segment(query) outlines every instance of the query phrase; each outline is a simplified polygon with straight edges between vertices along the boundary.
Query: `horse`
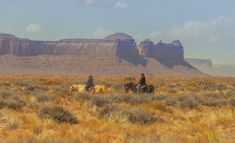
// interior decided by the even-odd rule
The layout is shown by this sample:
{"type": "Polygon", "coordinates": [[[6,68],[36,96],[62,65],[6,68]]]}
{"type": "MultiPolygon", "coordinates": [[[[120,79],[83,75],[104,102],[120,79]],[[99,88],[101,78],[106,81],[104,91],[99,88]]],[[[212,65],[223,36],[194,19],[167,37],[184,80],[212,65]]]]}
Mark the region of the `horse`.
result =
{"type": "MultiPolygon", "coordinates": [[[[108,87],[104,85],[96,85],[92,87],[88,90],[89,93],[96,94],[102,94],[106,92],[110,91],[113,89],[110,87],[108,87]]],[[[75,85],[71,85],[70,88],[70,93],[78,92],[79,93],[87,92],[85,87],[87,86],[84,84],[77,84],[75,85]]]]}
{"type": "Polygon", "coordinates": [[[136,89],[137,85],[137,84],[130,82],[125,84],[124,85],[125,94],[126,93],[130,90],[134,93],[138,92],[137,91],[137,87],[136,89]]]}
{"type": "Polygon", "coordinates": [[[143,88],[139,90],[141,91],[138,91],[138,86],[137,88],[138,85],[134,83],[130,82],[128,84],[127,82],[124,86],[124,89],[125,93],[128,93],[129,89],[130,90],[134,93],[138,93],[136,92],[143,93],[154,93],[155,88],[154,87],[153,85],[147,85],[143,88]]]}
{"type": "Polygon", "coordinates": [[[75,84],[77,85],[72,85],[69,87],[69,91],[70,93],[75,92],[84,92],[85,90],[86,85],[82,84],[75,84]]]}

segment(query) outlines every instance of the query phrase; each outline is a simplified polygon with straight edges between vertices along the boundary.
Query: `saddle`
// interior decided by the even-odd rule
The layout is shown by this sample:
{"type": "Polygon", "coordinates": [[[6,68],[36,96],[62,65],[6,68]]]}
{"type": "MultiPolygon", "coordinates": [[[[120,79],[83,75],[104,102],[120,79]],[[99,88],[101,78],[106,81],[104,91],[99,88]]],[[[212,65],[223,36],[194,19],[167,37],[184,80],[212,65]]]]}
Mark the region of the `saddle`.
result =
{"type": "Polygon", "coordinates": [[[90,87],[86,87],[86,91],[89,92],[95,87],[93,86],[88,86],[90,87]]]}
{"type": "Polygon", "coordinates": [[[139,83],[136,87],[137,91],[142,91],[147,87],[146,83],[145,85],[140,85],[139,83]]]}

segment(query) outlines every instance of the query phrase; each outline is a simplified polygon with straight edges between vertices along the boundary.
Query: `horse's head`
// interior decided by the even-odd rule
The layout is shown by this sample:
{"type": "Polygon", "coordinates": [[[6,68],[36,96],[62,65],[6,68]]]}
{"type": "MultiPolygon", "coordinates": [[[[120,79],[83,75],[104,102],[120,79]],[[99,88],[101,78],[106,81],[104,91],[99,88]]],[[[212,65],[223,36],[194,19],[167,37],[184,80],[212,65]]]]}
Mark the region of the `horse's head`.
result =
{"type": "Polygon", "coordinates": [[[125,94],[126,93],[130,90],[132,90],[134,93],[136,90],[136,84],[135,84],[131,82],[127,83],[124,85],[125,94]]]}

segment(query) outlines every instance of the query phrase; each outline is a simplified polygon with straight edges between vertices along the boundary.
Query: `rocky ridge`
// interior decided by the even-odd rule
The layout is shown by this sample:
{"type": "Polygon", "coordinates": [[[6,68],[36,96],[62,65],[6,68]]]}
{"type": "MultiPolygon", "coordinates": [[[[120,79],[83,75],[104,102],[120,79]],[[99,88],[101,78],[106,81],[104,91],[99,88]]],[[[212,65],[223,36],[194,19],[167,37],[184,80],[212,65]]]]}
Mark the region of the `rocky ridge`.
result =
{"type": "Polygon", "coordinates": [[[193,67],[184,60],[184,53],[182,44],[178,40],[168,44],[160,42],[156,44],[149,40],[146,40],[142,42],[137,46],[135,39],[128,35],[123,33],[116,33],[101,39],[64,39],[56,41],[41,41],[19,38],[10,34],[0,34],[0,72],[15,71],[26,71],[38,72],[40,71],[45,72],[46,70],[51,71],[60,71],[55,73],[65,72],[65,74],[70,72],[75,74],[78,73],[84,74],[88,73],[114,75],[131,75],[140,72],[145,72],[152,75],[204,75],[202,73],[193,67]]]}

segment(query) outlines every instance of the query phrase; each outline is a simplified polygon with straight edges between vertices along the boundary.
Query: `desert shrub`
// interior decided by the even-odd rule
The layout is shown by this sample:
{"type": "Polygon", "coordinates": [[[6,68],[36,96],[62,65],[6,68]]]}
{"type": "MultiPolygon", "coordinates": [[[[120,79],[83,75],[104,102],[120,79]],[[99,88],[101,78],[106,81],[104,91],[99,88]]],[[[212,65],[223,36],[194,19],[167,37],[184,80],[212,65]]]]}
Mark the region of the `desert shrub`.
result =
{"type": "Polygon", "coordinates": [[[202,101],[200,101],[202,105],[209,106],[222,106],[227,104],[227,100],[223,98],[220,98],[216,96],[212,97],[214,96],[208,97],[210,96],[201,96],[200,99],[202,101]]]}
{"type": "MultiPolygon", "coordinates": [[[[165,95],[155,95],[154,98],[154,100],[163,100],[167,98],[167,96],[165,95]]],[[[168,96],[169,96],[169,95],[168,94],[168,96]]]]}
{"type": "Polygon", "coordinates": [[[45,90],[45,88],[40,85],[35,83],[30,83],[32,84],[27,85],[25,89],[27,91],[35,91],[38,90],[36,91],[41,90],[45,90]]]}
{"type": "Polygon", "coordinates": [[[222,106],[228,104],[228,99],[230,98],[226,97],[228,95],[224,95],[212,93],[208,93],[203,96],[200,96],[201,102],[202,105],[209,106],[222,106]]]}
{"type": "Polygon", "coordinates": [[[41,137],[41,135],[39,139],[39,137],[34,135],[35,136],[30,135],[32,136],[26,136],[14,138],[4,139],[4,142],[2,143],[76,143],[79,141],[71,139],[69,139],[55,138],[41,137]]]}
{"type": "Polygon", "coordinates": [[[162,80],[158,80],[157,82],[153,83],[154,87],[165,86],[167,84],[166,81],[162,80]]]}
{"type": "Polygon", "coordinates": [[[110,103],[109,98],[108,96],[91,96],[90,101],[91,105],[99,107],[103,107],[108,104],[110,103]]]}
{"type": "Polygon", "coordinates": [[[102,118],[108,119],[109,121],[122,122],[127,122],[128,120],[128,115],[123,112],[122,111],[121,109],[116,106],[112,105],[107,105],[103,107],[99,114],[99,117],[102,118]]]}
{"type": "Polygon", "coordinates": [[[103,107],[110,104],[117,103],[125,103],[133,105],[136,105],[144,103],[150,103],[155,100],[163,100],[170,97],[168,97],[164,95],[144,95],[146,94],[140,95],[128,94],[122,95],[114,94],[102,95],[98,95],[90,96],[89,94],[83,93],[75,95],[75,99],[81,101],[89,101],[91,105],[99,107],[103,107]]]}
{"type": "Polygon", "coordinates": [[[110,113],[117,112],[120,110],[120,109],[112,105],[108,105],[104,106],[101,110],[99,114],[100,117],[105,117],[110,116],[110,113]]]}
{"type": "Polygon", "coordinates": [[[129,96],[129,98],[125,98],[124,101],[127,103],[134,104],[149,103],[153,101],[154,100],[160,99],[156,96],[152,95],[148,95],[142,94],[144,95],[139,95],[129,96]]]}
{"type": "Polygon", "coordinates": [[[217,98],[222,98],[221,94],[215,93],[206,93],[205,92],[204,97],[217,98]]]}
{"type": "Polygon", "coordinates": [[[79,93],[74,96],[76,100],[82,101],[86,101],[90,100],[91,97],[90,96],[88,93],[79,93]]]}
{"type": "Polygon", "coordinates": [[[145,103],[149,103],[155,100],[162,100],[166,98],[166,96],[162,95],[144,95],[146,94],[140,95],[129,94],[121,95],[115,94],[99,95],[89,96],[89,94],[84,93],[80,93],[76,95],[75,94],[75,99],[85,101],[83,100],[88,100],[91,104],[92,105],[100,107],[102,107],[108,104],[117,103],[127,103],[133,105],[135,105],[145,103]]]}
{"type": "Polygon", "coordinates": [[[120,83],[116,82],[112,84],[112,86],[115,90],[116,91],[123,91],[123,86],[124,88],[123,83],[120,83]]]}
{"type": "Polygon", "coordinates": [[[186,95],[178,97],[179,105],[180,107],[187,108],[194,108],[198,106],[199,106],[200,102],[200,100],[198,96],[194,95],[186,95]]]}
{"type": "Polygon", "coordinates": [[[10,98],[8,97],[12,96],[13,93],[9,91],[3,90],[5,91],[1,91],[0,93],[0,97],[3,98],[10,98]]]}
{"type": "Polygon", "coordinates": [[[112,97],[111,95],[112,99],[113,98],[112,102],[116,102],[117,103],[122,102],[134,105],[145,103],[149,103],[155,100],[162,100],[166,97],[163,95],[150,95],[144,94],[140,95],[136,94],[136,95],[127,94],[125,95],[117,95],[112,97]]]}
{"type": "Polygon", "coordinates": [[[170,94],[176,94],[177,93],[177,89],[169,89],[166,91],[170,94]]]}
{"type": "Polygon", "coordinates": [[[231,98],[233,99],[230,99],[230,104],[233,106],[235,106],[235,98],[231,98]]]}
{"type": "Polygon", "coordinates": [[[211,90],[209,91],[216,90],[226,90],[228,87],[223,84],[219,84],[212,82],[207,81],[203,81],[199,83],[203,90],[211,90]]]}
{"type": "Polygon", "coordinates": [[[172,110],[165,105],[163,104],[157,104],[155,108],[156,109],[163,112],[167,112],[172,113],[172,110]]]}
{"type": "Polygon", "coordinates": [[[165,99],[165,104],[168,106],[175,106],[177,103],[176,98],[175,98],[172,96],[167,96],[165,99]]]}
{"type": "Polygon", "coordinates": [[[25,104],[25,102],[19,98],[18,97],[14,97],[16,98],[12,98],[8,103],[7,101],[7,107],[13,109],[17,110],[22,108],[25,104]]]}
{"type": "Polygon", "coordinates": [[[228,90],[230,91],[226,93],[226,97],[235,97],[235,89],[230,89],[232,90],[228,90]]]}
{"type": "Polygon", "coordinates": [[[1,100],[0,103],[0,109],[5,108],[7,107],[7,103],[6,102],[1,100]]]}
{"type": "Polygon", "coordinates": [[[69,83],[66,83],[61,86],[57,86],[54,88],[54,92],[62,94],[66,94],[69,93],[69,87],[73,84],[69,83]]]}
{"type": "Polygon", "coordinates": [[[165,100],[165,104],[168,106],[175,106],[185,108],[194,108],[200,105],[209,106],[213,107],[216,106],[220,106],[227,105],[229,100],[229,98],[224,98],[226,97],[221,96],[218,94],[207,94],[203,95],[200,95],[202,96],[196,95],[190,95],[172,96],[167,96],[167,98],[165,100]]]}
{"type": "Polygon", "coordinates": [[[217,84],[217,89],[220,90],[225,90],[229,88],[223,84],[219,84],[218,86],[217,84]]]}
{"type": "Polygon", "coordinates": [[[170,88],[174,88],[175,89],[181,85],[178,83],[171,83],[173,84],[168,84],[167,87],[170,88]]]}
{"type": "Polygon", "coordinates": [[[2,99],[0,102],[0,109],[4,108],[8,108],[12,109],[17,110],[21,109],[25,104],[25,102],[18,97],[12,97],[14,98],[2,99]]]}
{"type": "Polygon", "coordinates": [[[143,97],[142,99],[142,97],[138,95],[139,96],[131,95],[126,95],[122,96],[117,96],[116,101],[121,102],[123,102],[135,105],[141,103],[141,102],[145,102],[144,99],[143,97]]]}
{"type": "Polygon", "coordinates": [[[5,130],[5,131],[8,130],[14,130],[18,128],[19,126],[19,120],[16,118],[18,117],[16,117],[11,114],[6,114],[6,111],[1,111],[0,114],[0,132],[5,130]]]}
{"type": "Polygon", "coordinates": [[[39,113],[39,117],[43,119],[52,119],[56,122],[61,123],[67,123],[74,124],[78,123],[78,121],[76,117],[70,112],[64,108],[60,106],[54,106],[50,107],[44,107],[39,113]]]}
{"type": "Polygon", "coordinates": [[[25,87],[30,85],[31,84],[33,83],[27,80],[16,80],[15,82],[14,80],[14,84],[17,86],[20,86],[25,87]]]}
{"type": "Polygon", "coordinates": [[[7,81],[9,80],[5,81],[0,81],[0,85],[5,86],[10,86],[11,85],[11,81],[7,81]]]}
{"type": "Polygon", "coordinates": [[[161,138],[160,135],[156,134],[158,133],[154,133],[152,134],[148,135],[150,134],[144,135],[138,134],[138,137],[136,134],[132,135],[131,134],[126,137],[125,143],[172,143],[170,142],[161,142],[161,138]]]}
{"type": "Polygon", "coordinates": [[[128,116],[128,120],[133,123],[137,123],[144,124],[151,123],[155,121],[155,118],[147,111],[143,109],[133,108],[135,109],[129,109],[123,112],[128,116]]]}
{"type": "Polygon", "coordinates": [[[43,102],[41,103],[45,102],[48,102],[53,100],[54,98],[51,96],[43,94],[38,94],[40,95],[36,95],[38,96],[36,97],[38,102],[43,102]]]}
{"type": "Polygon", "coordinates": [[[128,109],[121,109],[117,107],[113,106],[106,106],[101,110],[100,115],[100,117],[109,119],[111,118],[115,115],[117,115],[123,119],[127,119],[129,122],[139,124],[145,124],[152,123],[156,121],[162,122],[163,120],[160,118],[154,118],[152,114],[151,114],[147,111],[143,109],[138,108],[128,109]]]}

